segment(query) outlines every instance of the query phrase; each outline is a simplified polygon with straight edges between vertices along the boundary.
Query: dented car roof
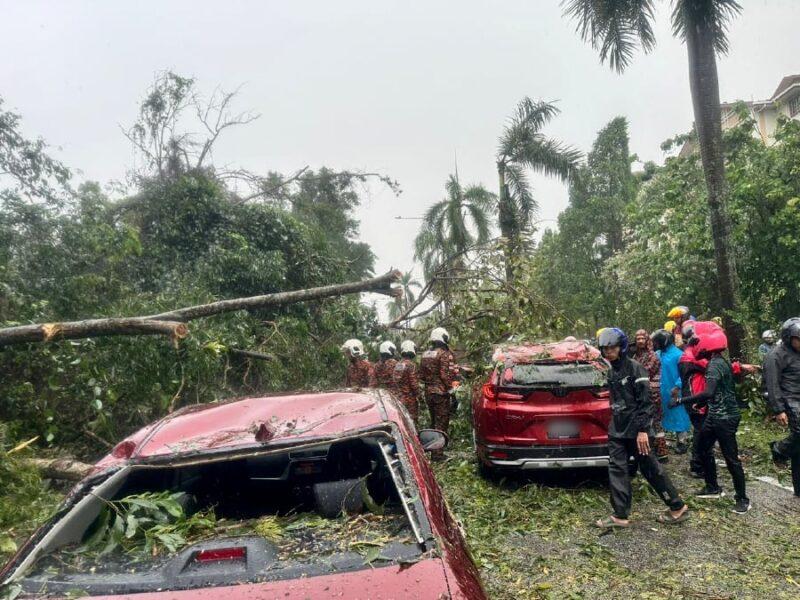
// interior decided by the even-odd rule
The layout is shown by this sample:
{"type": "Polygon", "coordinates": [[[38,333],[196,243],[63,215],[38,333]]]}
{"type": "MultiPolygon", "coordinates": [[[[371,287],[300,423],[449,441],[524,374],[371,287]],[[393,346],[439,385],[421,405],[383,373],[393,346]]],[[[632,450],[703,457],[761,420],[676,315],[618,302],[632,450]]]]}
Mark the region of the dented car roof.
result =
{"type": "MultiPolygon", "coordinates": [[[[247,398],[229,402],[206,404],[186,407],[134,433],[115,447],[111,454],[96,465],[102,469],[122,460],[148,458],[214,450],[234,449],[266,442],[291,442],[296,439],[332,436],[384,423],[387,410],[394,413],[393,407],[384,405],[379,396],[380,392],[345,392],[297,394],[247,398]]],[[[391,414],[396,421],[397,415],[391,414]]]]}
{"type": "Polygon", "coordinates": [[[601,355],[598,349],[584,342],[578,341],[562,341],[549,343],[527,343],[518,345],[496,348],[492,358],[493,363],[500,362],[518,364],[523,364],[541,361],[572,362],[579,361],[592,361],[600,359],[601,355]]]}

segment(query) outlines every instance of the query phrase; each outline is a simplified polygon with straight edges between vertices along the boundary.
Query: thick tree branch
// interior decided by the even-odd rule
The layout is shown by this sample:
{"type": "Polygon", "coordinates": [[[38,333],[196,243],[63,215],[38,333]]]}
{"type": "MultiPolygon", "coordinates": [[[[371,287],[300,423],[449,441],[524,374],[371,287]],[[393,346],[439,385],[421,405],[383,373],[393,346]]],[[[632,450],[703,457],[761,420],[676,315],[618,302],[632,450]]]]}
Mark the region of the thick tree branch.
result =
{"type": "Polygon", "coordinates": [[[188,335],[188,328],[184,323],[173,320],[157,320],[134,317],[132,318],[106,318],[69,322],[34,324],[0,329],[0,346],[31,342],[44,342],[65,339],[77,339],[118,335],[167,335],[175,339],[182,339],[188,335]]]}
{"type": "Polygon", "coordinates": [[[30,342],[43,342],[61,339],[73,339],[122,335],[167,335],[176,340],[188,336],[188,329],[184,322],[227,312],[267,308],[337,296],[368,292],[378,293],[397,297],[403,292],[391,285],[400,279],[401,272],[393,270],[383,275],[362,281],[249,297],[225,300],[143,317],[93,319],[80,321],[26,325],[0,329],[0,346],[30,342]]]}
{"type": "Polygon", "coordinates": [[[22,462],[40,471],[43,477],[53,479],[74,481],[78,481],[89,475],[93,468],[93,465],[85,463],[69,458],[43,459],[35,458],[24,458],[22,462]]]}
{"type": "Polygon", "coordinates": [[[186,321],[210,316],[226,312],[267,308],[337,296],[366,292],[378,293],[396,297],[402,292],[397,288],[393,288],[391,284],[399,280],[401,273],[397,271],[391,271],[378,277],[358,282],[354,282],[258,296],[225,300],[207,304],[194,306],[149,316],[143,318],[154,320],[186,321]]]}

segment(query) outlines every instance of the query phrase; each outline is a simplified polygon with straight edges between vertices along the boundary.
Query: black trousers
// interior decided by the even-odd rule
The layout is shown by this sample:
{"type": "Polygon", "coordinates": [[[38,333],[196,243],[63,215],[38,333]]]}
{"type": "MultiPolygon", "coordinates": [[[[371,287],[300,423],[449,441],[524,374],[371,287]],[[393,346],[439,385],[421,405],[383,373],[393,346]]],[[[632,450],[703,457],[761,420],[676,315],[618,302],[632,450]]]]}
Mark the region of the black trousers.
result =
{"type": "Polygon", "coordinates": [[[715,443],[719,443],[720,449],[733,481],[736,499],[747,499],[744,471],[739,457],[736,433],[740,419],[739,417],[727,418],[716,418],[707,416],[700,432],[698,443],[698,449],[702,463],[703,473],[707,488],[714,490],[719,488],[717,477],[717,469],[713,451],[715,443]]]}
{"type": "Polygon", "coordinates": [[[793,486],[795,495],[800,496],[800,400],[790,400],[788,404],[787,416],[789,421],[789,435],[775,445],[775,451],[782,455],[791,461],[791,469],[793,486]]]}
{"type": "Polygon", "coordinates": [[[700,414],[689,409],[689,415],[692,426],[692,444],[690,464],[690,469],[696,473],[702,473],[703,469],[699,451],[699,437],[705,418],[705,414],[700,414]]]}
{"type": "Polygon", "coordinates": [[[638,469],[655,492],[670,509],[674,511],[681,509],[684,505],[677,491],[664,471],[652,448],[652,438],[650,452],[646,455],[639,455],[635,439],[609,438],[609,479],[611,495],[611,503],[615,517],[622,519],[628,519],[630,512],[632,495],[631,478],[638,469]]]}

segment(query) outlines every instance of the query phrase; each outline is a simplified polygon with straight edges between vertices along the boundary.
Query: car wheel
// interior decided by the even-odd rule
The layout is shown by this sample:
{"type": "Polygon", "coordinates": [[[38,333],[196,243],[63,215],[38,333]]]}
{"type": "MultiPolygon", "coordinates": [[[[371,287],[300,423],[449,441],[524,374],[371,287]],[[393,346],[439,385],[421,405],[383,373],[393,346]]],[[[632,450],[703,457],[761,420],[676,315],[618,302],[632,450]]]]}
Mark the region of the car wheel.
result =
{"type": "Polygon", "coordinates": [[[357,513],[362,511],[364,502],[361,490],[361,479],[347,479],[343,480],[317,483],[313,485],[313,492],[316,506],[319,514],[327,518],[335,518],[343,513],[357,513]]]}
{"type": "Polygon", "coordinates": [[[486,464],[479,459],[478,460],[478,467],[477,469],[480,476],[485,479],[491,481],[496,481],[499,477],[498,471],[496,468],[486,464]]]}

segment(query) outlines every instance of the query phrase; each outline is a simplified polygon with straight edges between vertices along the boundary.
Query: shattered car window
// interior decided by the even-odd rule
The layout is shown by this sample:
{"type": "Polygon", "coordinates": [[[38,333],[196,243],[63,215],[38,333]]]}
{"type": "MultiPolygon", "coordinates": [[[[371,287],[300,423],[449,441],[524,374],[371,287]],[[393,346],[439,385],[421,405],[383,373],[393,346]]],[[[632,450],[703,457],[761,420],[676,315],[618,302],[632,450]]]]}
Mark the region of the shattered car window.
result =
{"type": "Polygon", "coordinates": [[[532,386],[530,385],[545,386],[588,387],[605,385],[605,373],[596,363],[532,363],[514,365],[504,370],[501,385],[507,385],[532,386]]]}

